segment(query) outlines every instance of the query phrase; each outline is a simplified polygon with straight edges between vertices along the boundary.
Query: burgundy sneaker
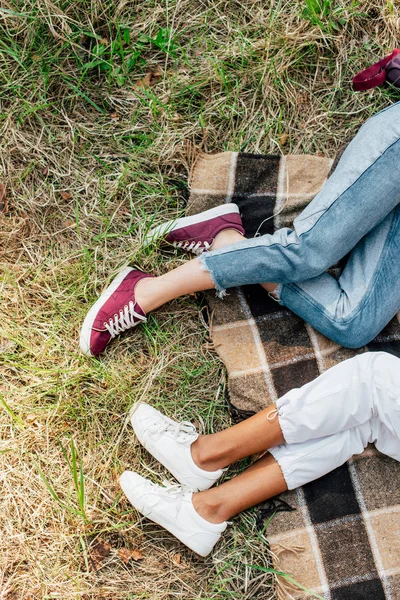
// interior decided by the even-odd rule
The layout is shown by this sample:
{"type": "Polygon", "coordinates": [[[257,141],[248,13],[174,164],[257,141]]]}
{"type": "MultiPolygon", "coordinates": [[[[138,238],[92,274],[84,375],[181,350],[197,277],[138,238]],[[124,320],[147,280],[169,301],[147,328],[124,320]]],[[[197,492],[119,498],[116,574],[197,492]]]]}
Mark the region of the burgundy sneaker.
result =
{"type": "Polygon", "coordinates": [[[244,235],[244,230],[239,212],[239,208],[236,204],[230,203],[216,207],[195,215],[169,221],[149,231],[144,240],[144,247],[161,238],[167,243],[171,244],[177,248],[189,251],[199,256],[204,251],[209,250],[217,234],[224,229],[234,229],[244,235]]]}
{"type": "Polygon", "coordinates": [[[135,299],[134,291],[137,284],[141,279],[154,276],[131,268],[126,268],[120,272],[102,294],[86,315],[80,334],[80,347],[82,352],[90,357],[101,353],[112,339],[123,332],[146,320],[146,315],[135,299]]]}

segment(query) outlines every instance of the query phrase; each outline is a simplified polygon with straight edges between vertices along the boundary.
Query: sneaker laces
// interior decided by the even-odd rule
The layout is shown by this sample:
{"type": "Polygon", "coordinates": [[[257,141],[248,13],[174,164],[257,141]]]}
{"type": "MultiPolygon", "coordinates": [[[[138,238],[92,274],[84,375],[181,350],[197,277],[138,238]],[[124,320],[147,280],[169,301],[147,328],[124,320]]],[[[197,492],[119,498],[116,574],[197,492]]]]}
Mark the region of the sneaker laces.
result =
{"type": "Polygon", "coordinates": [[[195,426],[191,423],[187,421],[183,421],[179,423],[170,423],[166,421],[159,421],[155,422],[149,426],[148,431],[152,434],[161,434],[165,432],[172,434],[173,438],[179,443],[183,444],[193,437],[198,435],[195,426]]]}
{"type": "Polygon", "coordinates": [[[173,246],[179,249],[190,251],[197,255],[201,255],[204,251],[208,251],[211,246],[207,241],[202,242],[202,241],[187,241],[183,241],[173,242],[173,246]]]}
{"type": "Polygon", "coordinates": [[[167,480],[163,480],[162,483],[163,487],[153,484],[155,493],[160,496],[164,496],[164,498],[166,494],[175,504],[175,519],[177,519],[181,508],[182,502],[187,496],[191,491],[187,486],[172,482],[167,480]]]}
{"type": "Polygon", "coordinates": [[[134,309],[137,304],[131,301],[121,309],[118,314],[115,314],[114,317],[109,319],[108,322],[104,322],[104,325],[107,330],[112,338],[129,329],[138,324],[138,321],[146,321],[146,317],[142,315],[137,313],[134,309]]]}

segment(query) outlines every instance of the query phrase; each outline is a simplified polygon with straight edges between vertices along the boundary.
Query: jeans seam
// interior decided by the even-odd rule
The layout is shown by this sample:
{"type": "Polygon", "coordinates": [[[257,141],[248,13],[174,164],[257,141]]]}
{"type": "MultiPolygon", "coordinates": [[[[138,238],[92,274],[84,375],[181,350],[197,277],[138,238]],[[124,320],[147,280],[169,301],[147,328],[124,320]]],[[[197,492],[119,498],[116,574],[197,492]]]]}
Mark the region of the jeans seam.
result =
{"type": "MultiPolygon", "coordinates": [[[[356,180],[341,193],[327,208],[322,211],[316,211],[315,216],[318,212],[322,212],[322,214],[312,226],[308,230],[301,233],[297,236],[300,241],[300,237],[311,232],[323,216],[358,182],[360,178],[370,170],[384,155],[384,154],[400,141],[400,137],[399,137],[389,146],[358,176],[356,180]]],[[[252,247],[251,249],[256,249],[268,247],[278,246],[280,245],[286,248],[295,245],[299,245],[300,242],[294,242],[284,245],[280,242],[276,242],[267,246],[264,244],[260,244],[252,247]]],[[[244,249],[239,248],[234,250],[227,250],[224,252],[222,252],[218,255],[222,255],[230,253],[240,252],[244,249]]],[[[208,258],[210,258],[209,254],[208,258]]],[[[211,258],[213,258],[212,254],[211,258]]]]}
{"type": "MultiPolygon", "coordinates": [[[[392,229],[394,229],[397,219],[394,218],[390,228],[383,248],[378,261],[377,262],[377,266],[366,291],[362,297],[358,305],[348,317],[341,319],[335,319],[328,314],[325,310],[322,311],[325,317],[333,324],[347,324],[354,320],[362,311],[365,304],[370,298],[373,292],[373,289],[380,274],[379,266],[387,253],[390,246],[390,242],[393,238],[392,229]]],[[[321,304],[315,302],[313,298],[307,294],[303,292],[299,286],[293,283],[294,284],[285,284],[285,286],[290,288],[292,291],[311,303],[316,308],[320,310],[321,304]]]]}

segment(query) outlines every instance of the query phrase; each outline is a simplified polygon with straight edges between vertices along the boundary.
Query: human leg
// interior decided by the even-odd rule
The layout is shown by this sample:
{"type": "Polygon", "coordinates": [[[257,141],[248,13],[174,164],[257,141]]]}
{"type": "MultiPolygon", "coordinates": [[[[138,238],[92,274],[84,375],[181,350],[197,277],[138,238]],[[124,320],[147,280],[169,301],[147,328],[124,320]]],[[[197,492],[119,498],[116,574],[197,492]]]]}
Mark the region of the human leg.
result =
{"type": "Polygon", "coordinates": [[[337,364],[312,381],[299,388],[293,389],[279,399],[276,404],[281,429],[286,443],[295,444],[309,441],[316,438],[324,437],[356,427],[377,419],[394,434],[400,435],[400,393],[400,359],[393,355],[383,352],[367,352],[337,364]]]}
{"type": "Polygon", "coordinates": [[[343,271],[338,280],[326,273],[307,281],[280,286],[276,291],[282,304],[289,308],[320,332],[340,345],[356,348],[365,345],[379,333],[394,316],[400,308],[400,214],[400,203],[386,218],[363,238],[353,250],[343,271]]]}
{"type": "Polygon", "coordinates": [[[192,445],[192,456],[196,463],[204,469],[220,469],[247,456],[252,455],[283,444],[297,444],[318,438],[322,438],[366,424],[375,418],[394,434],[400,435],[400,359],[390,354],[382,352],[372,353],[368,352],[339,363],[326,371],[312,381],[299,388],[292,389],[273,405],[240,423],[222,431],[209,435],[199,436],[192,445]]]}
{"type": "MultiPolygon", "coordinates": [[[[149,280],[142,283],[143,302],[152,309],[177,296],[215,287],[221,292],[226,288],[244,284],[263,283],[268,291],[273,291],[276,283],[289,284],[311,280],[310,289],[320,291],[319,298],[325,290],[329,292],[327,300],[331,301],[335,294],[348,295],[345,275],[342,281],[344,288],[326,274],[321,281],[314,279],[353,249],[355,245],[396,207],[400,200],[400,186],[398,182],[396,166],[400,159],[400,125],[388,126],[396,116],[400,117],[400,102],[368,120],[345,151],[335,171],[321,191],[294,222],[294,229],[283,228],[274,233],[249,240],[244,238],[237,232],[231,231],[230,237],[221,236],[221,242],[212,244],[211,251],[203,254],[201,260],[208,275],[202,275],[197,261],[181,266],[177,272],[168,273],[153,281],[149,280]]],[[[283,288],[289,302],[290,292],[283,288]]],[[[384,235],[382,227],[378,237],[384,235]]]]}
{"type": "MultiPolygon", "coordinates": [[[[143,317],[147,311],[181,295],[214,288],[222,295],[224,288],[260,282],[268,291],[274,291],[276,283],[289,284],[307,280],[318,276],[352,249],[362,237],[383,220],[398,204],[400,197],[396,166],[400,157],[400,103],[396,103],[367,121],[344,153],[337,168],[321,191],[295,221],[293,230],[285,228],[274,233],[251,240],[242,240],[243,229],[236,208],[232,217],[223,216],[223,227],[236,230],[236,244],[233,237],[202,257],[202,265],[208,275],[202,275],[196,262],[181,266],[178,271],[155,281],[140,281],[137,292],[146,310],[134,296],[134,290],[113,304],[110,314],[106,315],[100,310],[101,318],[89,311],[81,333],[81,350],[88,355],[98,354],[114,336],[142,321],[136,318],[136,313],[143,317]],[[114,320],[109,337],[104,324],[114,320]],[[99,332],[102,341],[92,342],[99,332]],[[123,314],[127,304],[131,304],[131,310],[123,314]],[[136,303],[140,310],[135,310],[136,303]]],[[[191,244],[195,241],[192,251],[200,244],[201,250],[212,248],[211,239],[193,239],[189,231],[189,239],[178,241],[191,244]]],[[[327,320],[322,319],[320,331],[330,333],[327,320]]],[[[221,218],[211,219],[218,227],[210,230],[220,232],[221,218]]],[[[104,293],[108,301],[108,288],[104,293]]],[[[113,288],[114,299],[118,295],[113,288]]],[[[332,280],[327,287],[334,285],[332,280]]],[[[286,290],[280,295],[285,296],[286,290]]]]}
{"type": "Polygon", "coordinates": [[[354,454],[362,452],[371,437],[370,422],[365,424],[330,436],[296,444],[284,444],[275,448],[239,475],[216,487],[199,492],[192,492],[187,489],[176,486],[163,487],[152,483],[134,472],[126,471],[121,475],[120,482],[123,490],[131,503],[139,512],[168,530],[190,548],[202,556],[208,555],[220,538],[227,525],[227,521],[239,512],[266,500],[289,489],[302,485],[319,477],[339,466],[354,454]]]}
{"type": "MultiPolygon", "coordinates": [[[[87,314],[81,329],[80,346],[83,353],[92,356],[101,353],[113,338],[126,330],[146,321],[147,312],[178,296],[212,288],[214,284],[210,276],[202,271],[198,263],[192,261],[159,278],[130,267],[121,271],[103,292],[87,314]],[[153,285],[146,285],[151,278],[153,285]]],[[[210,247],[220,247],[241,239],[244,233],[238,208],[235,204],[228,204],[194,216],[177,220],[184,225],[174,230],[171,235],[176,241],[176,245],[198,254],[210,247]]]]}
{"type": "MultiPolygon", "coordinates": [[[[307,281],[279,286],[278,291],[281,303],[286,306],[328,337],[340,344],[349,347],[360,347],[376,336],[400,308],[400,262],[397,258],[400,254],[400,204],[355,247],[339,280],[326,273],[307,281]]],[[[159,277],[142,277],[134,290],[128,290],[128,300],[121,301],[121,308],[134,298],[145,320],[146,313],[179,296],[215,288],[210,272],[204,271],[198,260],[192,260],[159,277]]],[[[230,244],[232,240],[242,238],[240,233],[229,228],[219,233],[215,240],[216,245],[230,244]]],[[[121,323],[121,329],[115,328],[117,334],[124,330],[125,318],[118,319],[121,310],[113,307],[109,316],[113,322],[117,313],[117,327],[121,323]]],[[[89,346],[89,334],[84,334],[83,350],[89,346]]],[[[275,283],[263,285],[270,292],[275,290],[275,283]]],[[[100,330],[104,328],[102,318],[97,335],[103,335],[100,330]]],[[[128,328],[132,326],[132,322],[128,320],[128,328]]],[[[87,332],[92,331],[91,327],[86,327],[87,332]]],[[[96,355],[101,349],[92,352],[96,355]]],[[[87,322],[85,318],[83,332],[87,322]]]]}
{"type": "Polygon", "coordinates": [[[200,436],[194,425],[189,422],[176,422],[146,403],[142,403],[132,409],[131,422],[137,438],[144,447],[182,484],[194,490],[208,489],[221,477],[226,466],[244,457],[261,452],[284,441],[274,405],[238,424],[214,434],[200,436]]]}
{"type": "Polygon", "coordinates": [[[400,399],[397,404],[390,397],[400,389],[400,359],[386,353],[365,353],[336,365],[300,388],[293,389],[283,396],[273,405],[240,423],[219,432],[207,435],[199,435],[193,425],[187,422],[178,423],[167,417],[149,405],[142,403],[132,414],[132,425],[139,440],[182,484],[188,485],[193,489],[207,489],[222,475],[223,469],[233,462],[284,444],[296,444],[325,437],[370,423],[375,418],[395,435],[396,431],[392,424],[396,422],[396,411],[399,407],[400,399]]]}
{"type": "Polygon", "coordinates": [[[193,505],[198,514],[211,523],[222,523],[228,521],[238,513],[286,491],[288,487],[279,464],[271,454],[267,453],[240,474],[217,486],[201,492],[194,493],[192,499],[193,505]]]}
{"type": "Polygon", "coordinates": [[[295,221],[293,230],[286,228],[280,229],[273,234],[239,242],[234,245],[204,254],[202,260],[204,268],[210,271],[218,291],[222,292],[226,288],[262,282],[291,283],[308,280],[322,273],[353,249],[355,245],[396,207],[400,200],[400,187],[397,175],[397,165],[400,159],[400,102],[380,112],[366,122],[344,152],[335,171],[314,199],[295,221]]]}
{"type": "MultiPolygon", "coordinates": [[[[368,443],[375,442],[378,449],[400,461],[400,359],[385,353],[367,353],[337,365],[312,382],[287,394],[265,413],[266,419],[254,419],[240,429],[238,425],[218,434],[203,437],[203,444],[210,443],[209,461],[214,451],[215,464],[226,464],[219,450],[219,443],[228,448],[233,440],[237,439],[240,450],[231,456],[233,460],[267,447],[275,439],[282,439],[282,431],[285,438],[295,440],[270,448],[270,452],[242,473],[217,487],[194,493],[180,488],[162,488],[131,472],[125,472],[121,477],[121,484],[131,503],[143,514],[167,529],[193,550],[205,557],[212,549],[226,527],[226,521],[239,512],[282,492],[303,485],[324,475],[342,464],[355,454],[361,453],[368,443]]],[[[180,431],[188,431],[181,427],[180,431]]]]}
{"type": "MultiPolygon", "coordinates": [[[[301,388],[292,390],[277,402],[277,417],[286,442],[269,449],[269,454],[255,463],[241,474],[218,486],[193,495],[193,504],[199,515],[213,523],[220,523],[229,519],[242,510],[280,493],[286,489],[294,489],[322,476],[341,465],[354,455],[362,452],[368,443],[375,443],[377,449],[400,461],[400,358],[382,352],[364,354],[340,363],[301,388]]],[[[204,440],[215,444],[215,455],[218,456],[217,438],[206,436],[204,440]]],[[[226,432],[233,433],[233,427],[226,432]]],[[[249,445],[253,443],[249,437],[249,445]]]]}
{"type": "Polygon", "coordinates": [[[193,494],[193,505],[196,510],[203,518],[212,523],[220,523],[227,521],[240,512],[283,492],[288,489],[294,489],[318,478],[328,473],[341,465],[354,455],[362,452],[371,439],[371,425],[369,421],[362,425],[325,437],[316,438],[306,442],[291,444],[286,444],[270,449],[269,453],[238,475],[216,487],[193,494]]]}

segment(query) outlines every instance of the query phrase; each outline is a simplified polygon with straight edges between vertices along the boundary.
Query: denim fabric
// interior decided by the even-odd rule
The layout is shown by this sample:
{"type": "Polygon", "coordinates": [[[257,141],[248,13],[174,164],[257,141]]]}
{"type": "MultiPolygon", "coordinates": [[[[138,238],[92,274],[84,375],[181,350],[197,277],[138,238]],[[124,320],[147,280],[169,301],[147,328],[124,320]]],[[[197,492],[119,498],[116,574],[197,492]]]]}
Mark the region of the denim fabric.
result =
{"type": "Polygon", "coordinates": [[[226,288],[263,282],[277,282],[280,302],[335,342],[348,347],[360,347],[376,336],[400,308],[400,103],[396,103],[370,118],[361,128],[343,154],[335,171],[314,199],[294,222],[294,229],[284,228],[272,234],[247,240],[204,254],[201,259],[204,268],[208,270],[220,295],[226,288]],[[338,282],[324,271],[350,252],[350,258],[338,282]]]}
{"type": "Polygon", "coordinates": [[[277,401],[279,421],[286,443],[270,449],[281,468],[289,489],[294,489],[324,475],[342,464],[354,455],[362,452],[368,443],[374,443],[379,451],[399,461],[400,457],[400,359],[390,354],[382,352],[372,353],[368,352],[342,362],[328,370],[315,380],[297,389],[293,389],[277,401]]]}

